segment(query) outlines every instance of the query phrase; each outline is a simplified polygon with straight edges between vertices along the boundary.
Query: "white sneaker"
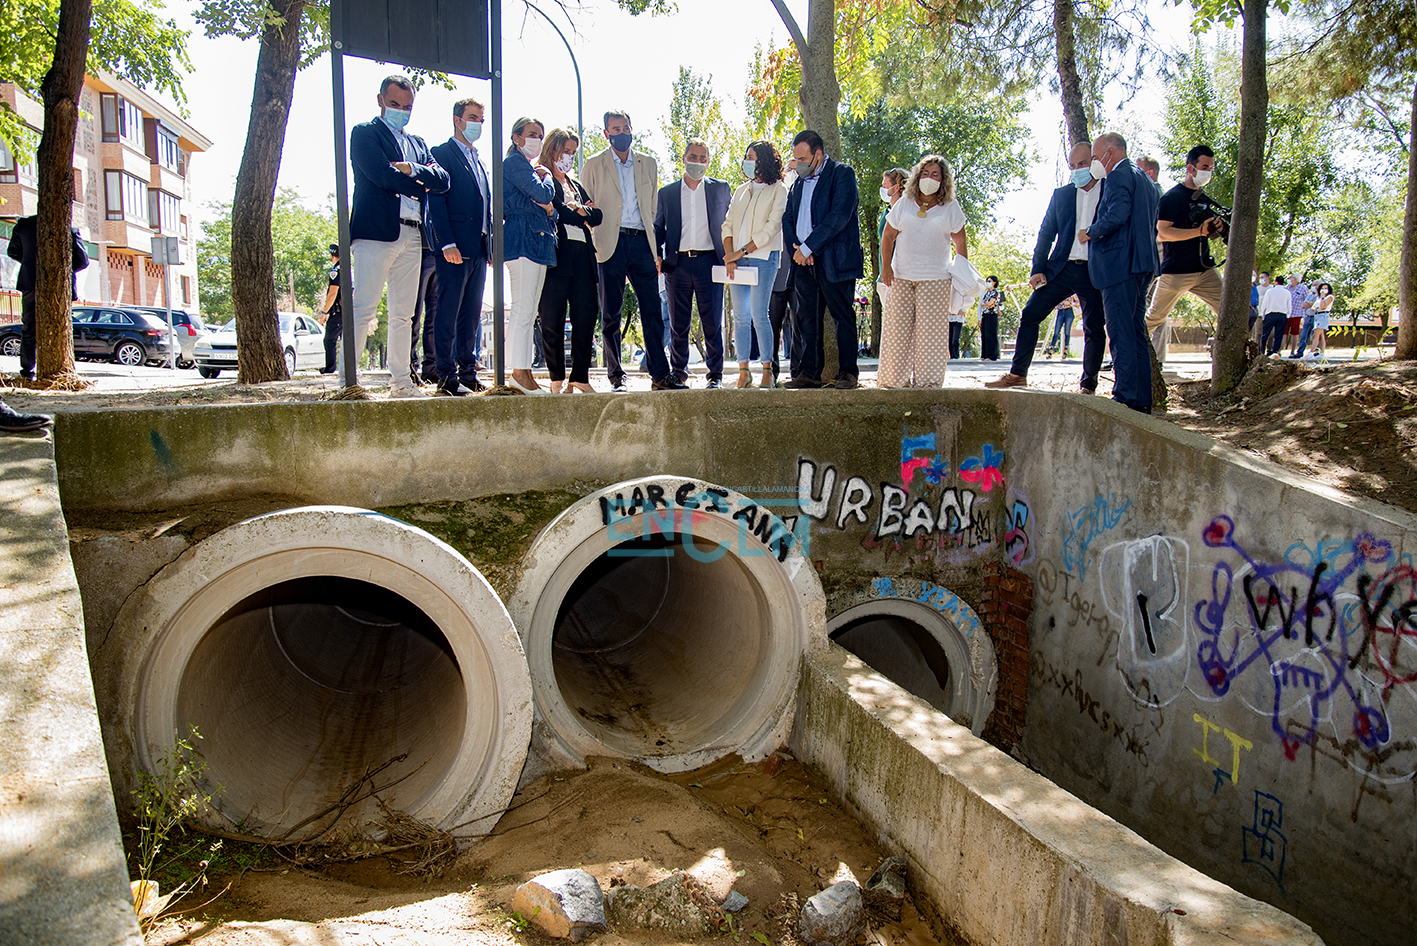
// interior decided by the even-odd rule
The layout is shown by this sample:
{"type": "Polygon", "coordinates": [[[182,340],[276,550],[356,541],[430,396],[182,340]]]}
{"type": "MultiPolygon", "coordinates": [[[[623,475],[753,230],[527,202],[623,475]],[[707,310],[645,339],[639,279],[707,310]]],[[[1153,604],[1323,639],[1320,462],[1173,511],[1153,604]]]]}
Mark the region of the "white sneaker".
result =
{"type": "Polygon", "coordinates": [[[426,398],[430,396],[420,388],[409,385],[396,385],[391,387],[390,398],[394,399],[415,398],[426,398]]]}

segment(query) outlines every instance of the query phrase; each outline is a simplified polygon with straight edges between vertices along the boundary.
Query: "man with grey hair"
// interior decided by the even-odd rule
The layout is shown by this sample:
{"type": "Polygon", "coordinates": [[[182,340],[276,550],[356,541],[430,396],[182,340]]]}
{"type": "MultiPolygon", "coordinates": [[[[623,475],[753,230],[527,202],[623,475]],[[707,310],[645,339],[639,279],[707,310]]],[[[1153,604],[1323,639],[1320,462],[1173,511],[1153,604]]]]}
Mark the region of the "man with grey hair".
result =
{"type": "Polygon", "coordinates": [[[1088,245],[1088,270],[1092,283],[1101,291],[1106,328],[1111,340],[1115,369],[1113,399],[1139,412],[1151,413],[1152,405],[1150,352],[1145,325],[1146,291],[1160,267],[1156,236],[1159,200],[1154,182],[1128,158],[1126,140],[1117,133],[1105,133],[1093,141],[1090,172],[1105,183],[1093,223],[1078,230],[1078,242],[1088,245]]]}

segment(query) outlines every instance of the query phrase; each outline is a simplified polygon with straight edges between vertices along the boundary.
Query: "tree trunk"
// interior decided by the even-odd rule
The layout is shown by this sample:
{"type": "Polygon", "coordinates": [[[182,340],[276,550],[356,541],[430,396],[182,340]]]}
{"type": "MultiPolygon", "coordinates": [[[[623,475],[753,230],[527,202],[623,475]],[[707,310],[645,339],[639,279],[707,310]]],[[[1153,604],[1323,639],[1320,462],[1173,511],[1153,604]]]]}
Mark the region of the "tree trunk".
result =
{"type": "Polygon", "coordinates": [[[1267,0],[1244,0],[1240,124],[1233,210],[1220,309],[1212,353],[1212,394],[1219,395],[1233,391],[1245,373],[1251,281],[1247,277],[1255,268],[1261,194],[1263,188],[1268,98],[1266,63],[1266,30],[1267,0]]]}
{"type": "Polygon", "coordinates": [[[37,378],[47,381],[74,371],[71,312],[72,292],[72,227],[74,194],[73,157],[79,106],[89,46],[92,0],[61,0],[53,64],[41,86],[45,120],[37,155],[38,193],[36,298],[37,378]]]}
{"type": "Polygon", "coordinates": [[[1076,62],[1073,0],[1054,0],[1054,24],[1056,37],[1057,67],[1061,92],[1061,98],[1070,146],[1090,141],[1087,118],[1083,102],[1082,89],[1076,62]]]}
{"type": "Polygon", "coordinates": [[[1399,270],[1399,335],[1394,357],[1403,360],[1417,360],[1417,84],[1414,84],[1409,153],[1409,167],[1399,270]]]}
{"type": "Polygon", "coordinates": [[[261,36],[247,136],[233,199],[231,267],[232,294],[238,337],[238,381],[246,385],[288,378],[279,332],[272,232],[272,212],[295,78],[300,55],[300,22],[307,0],[272,0],[271,6],[276,16],[269,19],[261,36]]]}

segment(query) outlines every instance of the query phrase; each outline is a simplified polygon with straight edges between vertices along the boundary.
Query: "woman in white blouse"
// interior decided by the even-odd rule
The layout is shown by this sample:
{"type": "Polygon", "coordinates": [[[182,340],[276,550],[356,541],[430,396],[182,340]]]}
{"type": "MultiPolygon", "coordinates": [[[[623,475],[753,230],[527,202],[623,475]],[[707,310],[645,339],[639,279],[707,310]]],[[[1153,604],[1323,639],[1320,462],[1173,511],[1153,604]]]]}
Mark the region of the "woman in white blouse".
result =
{"type": "Polygon", "coordinates": [[[782,220],[788,192],[782,181],[782,162],[774,146],[768,141],[755,141],[747,147],[741,168],[746,181],[734,192],[722,229],[723,243],[734,317],[734,342],[739,358],[738,388],[753,387],[749,358],[754,332],[757,339],[762,371],[761,386],[772,387],[773,335],[768,309],[782,250],[782,220]],[[744,269],[756,271],[756,284],[738,283],[744,269]]]}
{"type": "Polygon", "coordinates": [[[940,388],[949,356],[950,276],[951,244],[958,255],[968,257],[964,214],[954,196],[954,180],[951,168],[942,156],[932,154],[922,157],[912,170],[903,195],[890,210],[881,244],[882,282],[890,288],[883,317],[877,386],[940,388]]]}
{"type": "Polygon", "coordinates": [[[1318,298],[1313,307],[1313,311],[1315,315],[1315,323],[1313,332],[1315,343],[1312,355],[1317,356],[1326,355],[1326,334],[1330,326],[1332,309],[1334,304],[1333,290],[1329,283],[1320,283],[1317,288],[1317,294],[1318,298]]]}

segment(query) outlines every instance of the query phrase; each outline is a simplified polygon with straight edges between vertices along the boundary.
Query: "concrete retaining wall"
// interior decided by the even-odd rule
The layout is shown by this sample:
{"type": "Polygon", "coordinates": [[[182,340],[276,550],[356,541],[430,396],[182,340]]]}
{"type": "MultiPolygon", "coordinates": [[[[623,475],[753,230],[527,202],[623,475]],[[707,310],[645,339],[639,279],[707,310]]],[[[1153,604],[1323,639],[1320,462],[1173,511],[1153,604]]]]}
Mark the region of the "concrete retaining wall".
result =
{"type": "Polygon", "coordinates": [[[793,752],[822,772],[887,846],[908,857],[916,900],[939,926],[961,942],[1009,946],[1123,943],[1138,946],[1322,943],[1308,927],[1278,909],[1245,896],[1169,856],[1128,829],[971,734],[871,670],[840,647],[808,657],[800,680],[793,752]]]}
{"type": "Polygon", "coordinates": [[[0,942],[17,946],[49,946],[54,943],[141,946],[87,664],[79,590],[69,558],[67,538],[56,486],[52,442],[46,435],[0,437],[0,942]]]}

